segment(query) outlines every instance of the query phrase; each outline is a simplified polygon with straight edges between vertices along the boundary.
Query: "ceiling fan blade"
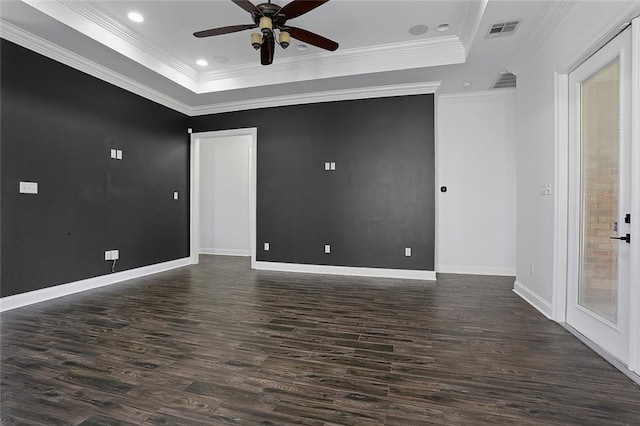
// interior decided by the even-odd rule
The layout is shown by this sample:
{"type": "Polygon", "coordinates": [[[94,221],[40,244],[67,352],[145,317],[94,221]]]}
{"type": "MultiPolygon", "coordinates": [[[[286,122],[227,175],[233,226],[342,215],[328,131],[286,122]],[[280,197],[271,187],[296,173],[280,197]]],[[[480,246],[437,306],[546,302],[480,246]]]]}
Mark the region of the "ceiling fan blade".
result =
{"type": "Polygon", "coordinates": [[[293,0],[279,10],[278,14],[284,14],[287,19],[292,19],[302,15],[320,6],[330,0],[293,0]]]}
{"type": "Polygon", "coordinates": [[[273,36],[268,36],[264,38],[264,39],[260,49],[261,63],[263,65],[270,65],[273,61],[275,49],[275,40],[273,36]]]}
{"type": "Polygon", "coordinates": [[[252,3],[248,0],[232,0],[233,4],[234,3],[246,11],[250,13],[255,13],[258,15],[262,15],[262,12],[252,3]]]}
{"type": "Polygon", "coordinates": [[[296,39],[305,43],[310,44],[323,49],[331,51],[335,51],[340,45],[336,42],[319,35],[306,30],[300,28],[287,26],[290,36],[296,39]]]}
{"type": "Polygon", "coordinates": [[[259,26],[255,24],[246,24],[244,25],[239,25],[229,26],[211,29],[200,31],[193,33],[194,36],[200,38],[219,35],[231,33],[241,31],[248,29],[256,28],[259,26]]]}

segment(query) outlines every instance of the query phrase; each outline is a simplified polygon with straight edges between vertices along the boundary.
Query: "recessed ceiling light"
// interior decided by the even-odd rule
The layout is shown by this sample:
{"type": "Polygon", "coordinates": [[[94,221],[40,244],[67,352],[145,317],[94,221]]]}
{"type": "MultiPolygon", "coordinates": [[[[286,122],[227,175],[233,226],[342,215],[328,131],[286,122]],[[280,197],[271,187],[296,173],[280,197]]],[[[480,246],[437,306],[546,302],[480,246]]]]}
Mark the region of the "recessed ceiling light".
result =
{"type": "Polygon", "coordinates": [[[229,62],[229,60],[227,57],[221,56],[215,56],[214,59],[217,62],[221,64],[224,64],[229,62]]]}
{"type": "Polygon", "coordinates": [[[300,51],[306,50],[309,47],[305,44],[300,44],[296,46],[296,49],[300,51]]]}
{"type": "Polygon", "coordinates": [[[132,11],[127,15],[130,20],[137,23],[140,23],[144,21],[144,19],[143,15],[138,12],[132,11]]]}
{"type": "Polygon", "coordinates": [[[202,67],[204,67],[208,65],[208,62],[206,60],[202,59],[198,59],[196,62],[196,64],[202,67]]]}
{"type": "Polygon", "coordinates": [[[428,30],[428,26],[420,24],[421,25],[416,25],[410,28],[409,31],[410,34],[416,36],[425,34],[428,30]]]}
{"type": "Polygon", "coordinates": [[[449,30],[450,28],[450,24],[446,23],[441,23],[443,24],[438,25],[436,29],[439,32],[444,32],[449,30]]]}

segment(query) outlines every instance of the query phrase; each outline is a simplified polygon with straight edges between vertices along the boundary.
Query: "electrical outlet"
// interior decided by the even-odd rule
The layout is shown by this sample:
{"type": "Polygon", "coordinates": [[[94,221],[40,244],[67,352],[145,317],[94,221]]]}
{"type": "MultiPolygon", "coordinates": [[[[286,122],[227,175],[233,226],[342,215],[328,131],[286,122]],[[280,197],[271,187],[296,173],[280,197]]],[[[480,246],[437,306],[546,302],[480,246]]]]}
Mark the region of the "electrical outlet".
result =
{"type": "Polygon", "coordinates": [[[267,242],[265,242],[264,245],[264,251],[269,251],[270,249],[270,244],[267,242]]]}
{"type": "Polygon", "coordinates": [[[19,193],[30,194],[37,194],[38,192],[38,183],[34,182],[20,182],[19,185],[19,193]]]}
{"type": "Polygon", "coordinates": [[[324,251],[326,255],[327,254],[331,253],[331,246],[328,244],[327,243],[324,247],[324,251]]]}
{"type": "Polygon", "coordinates": [[[406,257],[410,257],[412,252],[411,248],[410,247],[406,247],[408,248],[405,248],[405,255],[406,257]]]}
{"type": "Polygon", "coordinates": [[[112,159],[116,159],[117,157],[117,150],[115,149],[111,149],[110,152],[110,156],[112,159]]]}
{"type": "Polygon", "coordinates": [[[179,193],[176,191],[174,191],[173,195],[173,199],[176,200],[180,199],[179,198],[179,193]]]}
{"type": "Polygon", "coordinates": [[[335,162],[331,162],[330,165],[330,170],[334,171],[335,169],[336,171],[336,164],[335,162]]]}
{"type": "Polygon", "coordinates": [[[116,157],[118,160],[122,160],[123,158],[123,154],[122,150],[116,150],[116,157]]]}
{"type": "Polygon", "coordinates": [[[329,171],[330,169],[330,163],[328,162],[326,162],[324,163],[325,167],[325,171],[329,171]]]}
{"type": "Polygon", "coordinates": [[[107,260],[112,260],[112,257],[111,250],[106,250],[104,254],[104,259],[107,260]]]}
{"type": "Polygon", "coordinates": [[[119,250],[111,250],[111,260],[118,260],[119,258],[119,250]]]}

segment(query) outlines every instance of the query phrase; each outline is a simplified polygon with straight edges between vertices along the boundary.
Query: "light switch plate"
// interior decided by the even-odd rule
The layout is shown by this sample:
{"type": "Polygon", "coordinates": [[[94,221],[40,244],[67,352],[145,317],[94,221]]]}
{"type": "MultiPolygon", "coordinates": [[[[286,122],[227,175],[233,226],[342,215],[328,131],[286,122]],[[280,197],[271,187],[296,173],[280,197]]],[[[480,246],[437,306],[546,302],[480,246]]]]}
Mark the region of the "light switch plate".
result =
{"type": "Polygon", "coordinates": [[[118,160],[122,160],[123,156],[123,154],[122,150],[117,150],[116,153],[116,157],[118,160]]]}
{"type": "Polygon", "coordinates": [[[325,162],[325,171],[329,171],[330,169],[330,164],[329,162],[325,162]]]}
{"type": "Polygon", "coordinates": [[[116,149],[111,149],[110,151],[110,155],[112,159],[116,159],[117,155],[117,153],[116,149]]]}
{"type": "Polygon", "coordinates": [[[412,252],[411,248],[410,247],[406,247],[408,248],[405,248],[405,255],[406,257],[410,257],[412,252]]]}
{"type": "Polygon", "coordinates": [[[325,254],[327,254],[331,253],[331,246],[327,244],[324,249],[325,254]]]}
{"type": "Polygon", "coordinates": [[[19,193],[30,194],[37,194],[38,192],[38,183],[36,182],[22,182],[22,180],[19,184],[19,193]]]}
{"type": "Polygon", "coordinates": [[[179,198],[179,193],[176,191],[174,191],[173,196],[174,200],[178,200],[179,198]]]}
{"type": "Polygon", "coordinates": [[[270,249],[270,244],[267,242],[265,242],[263,248],[264,246],[264,251],[269,251],[270,249]]]}
{"type": "Polygon", "coordinates": [[[330,170],[336,170],[336,164],[335,162],[331,162],[330,165],[330,170]]]}

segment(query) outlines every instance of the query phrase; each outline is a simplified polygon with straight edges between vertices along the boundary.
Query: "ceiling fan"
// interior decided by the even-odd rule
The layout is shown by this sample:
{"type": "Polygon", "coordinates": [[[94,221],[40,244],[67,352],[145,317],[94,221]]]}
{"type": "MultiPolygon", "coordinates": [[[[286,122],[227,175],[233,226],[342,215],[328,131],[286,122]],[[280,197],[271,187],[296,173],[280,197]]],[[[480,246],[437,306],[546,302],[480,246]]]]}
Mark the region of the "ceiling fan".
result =
{"type": "Polygon", "coordinates": [[[251,44],[256,50],[260,48],[261,65],[270,65],[273,61],[276,41],[284,50],[290,45],[290,38],[294,38],[305,43],[331,51],[335,51],[338,47],[338,43],[312,32],[285,24],[288,20],[298,17],[326,3],[329,0],[294,0],[282,7],[272,4],[270,0],[266,3],[255,5],[248,0],[231,0],[237,5],[251,14],[254,24],[228,26],[195,32],[194,36],[200,38],[225,34],[256,28],[260,28],[260,33],[251,33],[251,44]],[[275,29],[279,31],[277,42],[276,40],[275,29]]]}

